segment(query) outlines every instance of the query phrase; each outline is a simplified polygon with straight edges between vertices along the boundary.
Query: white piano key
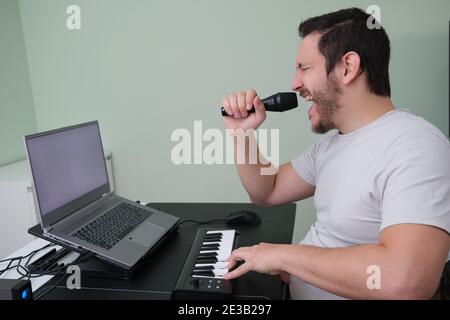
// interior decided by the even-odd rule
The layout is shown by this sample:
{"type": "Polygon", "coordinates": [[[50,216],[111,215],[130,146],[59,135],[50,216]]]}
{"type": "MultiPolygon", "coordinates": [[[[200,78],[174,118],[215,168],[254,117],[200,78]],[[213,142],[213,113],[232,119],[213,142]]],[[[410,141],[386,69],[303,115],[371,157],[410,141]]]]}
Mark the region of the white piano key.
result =
{"type": "Polygon", "coordinates": [[[228,264],[227,260],[231,254],[234,244],[235,230],[210,230],[205,233],[208,234],[221,233],[223,237],[219,240],[213,240],[211,241],[203,239],[202,245],[209,245],[213,244],[218,245],[219,249],[209,250],[202,250],[198,253],[200,254],[217,253],[216,259],[217,257],[218,262],[214,263],[196,263],[194,268],[199,267],[209,266],[213,268],[214,277],[210,276],[198,275],[193,275],[193,277],[198,278],[216,278],[221,279],[224,274],[228,272],[228,264]]]}
{"type": "Polygon", "coordinates": [[[211,271],[216,274],[220,274],[222,275],[228,272],[228,268],[216,268],[209,270],[199,269],[195,269],[195,267],[193,271],[199,271],[197,272],[206,271],[211,271]]]}
{"type": "Polygon", "coordinates": [[[227,273],[228,273],[228,269],[214,269],[213,272],[215,276],[222,276],[227,273]]]}
{"type": "Polygon", "coordinates": [[[192,275],[192,278],[200,278],[215,279],[221,279],[224,277],[221,275],[212,276],[196,275],[192,275]]]}
{"type": "Polygon", "coordinates": [[[218,262],[216,263],[210,263],[202,264],[204,263],[195,264],[195,267],[210,266],[212,266],[216,268],[225,268],[229,265],[228,264],[227,262],[218,262]]]}
{"type": "Polygon", "coordinates": [[[199,252],[199,254],[215,253],[218,253],[220,249],[218,250],[204,250],[199,252]]]}

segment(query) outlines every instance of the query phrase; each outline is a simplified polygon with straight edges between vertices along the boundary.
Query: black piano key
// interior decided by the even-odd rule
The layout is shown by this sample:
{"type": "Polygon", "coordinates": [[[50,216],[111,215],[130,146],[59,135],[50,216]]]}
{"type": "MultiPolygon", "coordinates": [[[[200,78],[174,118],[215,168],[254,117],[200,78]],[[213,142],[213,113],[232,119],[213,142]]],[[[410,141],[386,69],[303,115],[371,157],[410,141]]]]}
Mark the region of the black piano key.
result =
{"type": "Polygon", "coordinates": [[[224,234],[221,232],[209,232],[211,233],[206,233],[206,236],[218,235],[222,236],[224,234]]]}
{"type": "Polygon", "coordinates": [[[192,275],[203,276],[207,276],[214,277],[214,273],[211,271],[196,271],[192,273],[192,275]]]}
{"type": "Polygon", "coordinates": [[[212,259],[216,261],[217,263],[217,256],[197,256],[197,261],[210,260],[212,259]]]}
{"type": "Polygon", "coordinates": [[[200,251],[211,251],[218,252],[219,250],[219,248],[201,248],[200,251]]]}
{"type": "Polygon", "coordinates": [[[199,259],[196,260],[196,264],[201,264],[214,263],[218,262],[218,259],[215,257],[211,258],[205,258],[207,259],[203,258],[199,259]]]}
{"type": "Polygon", "coordinates": [[[208,234],[204,236],[204,238],[215,237],[220,237],[224,236],[220,233],[221,234],[208,234]]]}
{"type": "Polygon", "coordinates": [[[205,234],[204,239],[207,238],[221,238],[224,236],[220,235],[206,235],[205,234]]]}
{"type": "Polygon", "coordinates": [[[217,257],[218,255],[218,253],[216,252],[213,252],[209,253],[203,253],[198,255],[198,259],[204,258],[208,258],[217,257]]]}
{"type": "Polygon", "coordinates": [[[205,238],[203,242],[214,242],[212,241],[220,242],[222,241],[222,237],[207,237],[209,238],[205,238]]]}
{"type": "Polygon", "coordinates": [[[232,295],[232,281],[222,280],[222,273],[226,271],[226,265],[218,261],[217,257],[209,258],[198,251],[213,251],[219,254],[224,246],[234,248],[237,244],[237,239],[234,239],[234,234],[230,241],[226,242],[223,240],[228,238],[228,230],[225,234],[216,230],[209,234],[207,228],[199,228],[188,256],[185,264],[175,286],[174,293],[175,299],[185,299],[191,292],[193,297],[203,290],[207,292],[224,298],[228,295],[232,295]],[[209,288],[198,288],[192,289],[192,279],[199,279],[199,278],[221,279],[220,288],[213,287],[209,288]]]}
{"type": "Polygon", "coordinates": [[[217,250],[221,247],[219,245],[216,245],[212,246],[202,246],[200,249],[200,251],[213,250],[217,250]]]}
{"type": "Polygon", "coordinates": [[[216,247],[220,246],[220,243],[205,243],[207,244],[202,244],[202,247],[216,247]]]}
{"type": "Polygon", "coordinates": [[[208,266],[198,266],[194,267],[194,268],[193,272],[198,271],[210,271],[214,270],[214,266],[212,265],[208,266]]]}

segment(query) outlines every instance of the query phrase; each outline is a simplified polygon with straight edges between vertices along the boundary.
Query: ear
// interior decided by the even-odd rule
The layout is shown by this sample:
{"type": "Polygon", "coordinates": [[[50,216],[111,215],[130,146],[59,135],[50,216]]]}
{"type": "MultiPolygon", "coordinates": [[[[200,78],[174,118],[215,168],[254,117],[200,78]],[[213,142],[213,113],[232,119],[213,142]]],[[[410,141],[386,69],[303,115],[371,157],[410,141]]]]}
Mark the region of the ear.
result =
{"type": "Polygon", "coordinates": [[[359,54],[353,51],[348,51],[341,59],[341,70],[342,74],[340,75],[342,80],[341,79],[342,83],[346,85],[350,83],[356,78],[360,75],[360,58],[359,54]]]}

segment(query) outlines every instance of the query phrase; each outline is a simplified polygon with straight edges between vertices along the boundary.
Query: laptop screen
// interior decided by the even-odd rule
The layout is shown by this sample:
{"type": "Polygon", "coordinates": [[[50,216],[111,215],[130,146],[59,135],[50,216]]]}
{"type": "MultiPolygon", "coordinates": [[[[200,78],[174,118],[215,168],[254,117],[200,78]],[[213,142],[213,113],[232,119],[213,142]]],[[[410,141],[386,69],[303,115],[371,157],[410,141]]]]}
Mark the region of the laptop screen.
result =
{"type": "Polygon", "coordinates": [[[37,200],[43,222],[51,223],[86,205],[109,191],[109,185],[98,121],[88,123],[33,135],[25,137],[26,146],[33,177],[37,200]]]}

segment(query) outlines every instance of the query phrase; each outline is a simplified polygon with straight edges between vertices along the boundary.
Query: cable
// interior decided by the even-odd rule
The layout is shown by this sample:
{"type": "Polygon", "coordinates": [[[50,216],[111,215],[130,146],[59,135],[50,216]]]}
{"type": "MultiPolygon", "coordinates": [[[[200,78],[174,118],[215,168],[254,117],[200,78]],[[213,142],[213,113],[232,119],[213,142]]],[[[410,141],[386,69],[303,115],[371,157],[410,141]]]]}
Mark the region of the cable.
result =
{"type": "Polygon", "coordinates": [[[56,288],[62,281],[66,278],[67,274],[63,274],[59,280],[52,286],[48,289],[39,295],[32,298],[35,300],[39,300],[41,299],[56,288]]]}
{"type": "Polygon", "coordinates": [[[177,227],[181,225],[181,224],[188,223],[192,223],[201,225],[206,224],[220,223],[228,221],[225,219],[219,219],[203,221],[192,220],[188,219],[190,220],[183,220],[177,223],[176,225],[177,227]]]}
{"type": "MultiPolygon", "coordinates": [[[[81,263],[87,260],[95,255],[94,253],[90,252],[88,253],[82,254],[76,258],[73,262],[68,264],[60,268],[67,270],[68,267],[81,263]]],[[[63,273],[61,269],[61,273],[62,277],[46,291],[35,297],[34,298],[35,300],[39,300],[41,299],[56,288],[66,277],[68,272],[64,271],[63,273]]],[[[58,275],[59,271],[57,274],[58,275]]]]}
{"type": "Polygon", "coordinates": [[[0,263],[6,262],[6,261],[22,259],[29,257],[31,255],[33,255],[42,250],[49,247],[54,246],[56,245],[52,243],[50,243],[38,249],[32,251],[26,255],[24,256],[19,256],[5,259],[1,260],[0,259],[0,263]]]}
{"type": "MultiPolygon", "coordinates": [[[[18,269],[23,266],[21,264],[22,260],[26,258],[30,257],[30,259],[36,254],[42,250],[43,250],[52,246],[55,246],[55,244],[51,243],[48,244],[38,249],[32,251],[26,255],[24,256],[18,256],[1,260],[0,259],[0,263],[6,262],[9,261],[9,262],[6,268],[0,270],[0,276],[5,272],[12,269],[16,268],[18,269]],[[10,265],[15,261],[19,261],[16,265],[12,266],[10,265]]],[[[17,272],[22,275],[19,271],[17,272]]]]}
{"type": "Polygon", "coordinates": [[[73,262],[64,265],[48,271],[38,274],[34,274],[27,268],[32,258],[39,252],[43,250],[52,246],[57,246],[53,243],[50,243],[38,249],[32,251],[26,255],[22,256],[18,256],[6,259],[0,260],[0,264],[9,261],[8,265],[3,269],[0,270],[0,276],[5,272],[9,270],[16,269],[17,273],[21,275],[20,279],[26,278],[28,279],[41,277],[47,275],[61,275],[62,277],[50,288],[34,298],[37,300],[42,299],[46,295],[54,289],[61,283],[61,281],[65,279],[67,275],[66,271],[68,267],[78,264],[94,256],[95,254],[90,252],[79,255],[73,262]],[[24,266],[21,264],[22,260],[26,259],[28,258],[24,266]],[[16,260],[18,264],[12,265],[16,260]]]}

